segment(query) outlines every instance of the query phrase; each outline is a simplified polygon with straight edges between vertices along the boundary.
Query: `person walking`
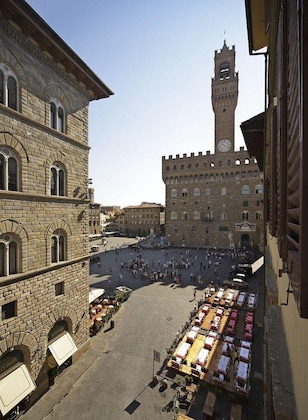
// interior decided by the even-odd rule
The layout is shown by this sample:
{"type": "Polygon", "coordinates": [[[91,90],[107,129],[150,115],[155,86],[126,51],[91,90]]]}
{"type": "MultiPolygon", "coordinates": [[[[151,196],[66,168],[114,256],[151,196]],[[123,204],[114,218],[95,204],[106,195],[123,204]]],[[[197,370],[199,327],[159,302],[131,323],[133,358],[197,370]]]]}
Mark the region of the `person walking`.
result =
{"type": "Polygon", "coordinates": [[[195,301],[196,297],[196,290],[194,290],[193,294],[193,298],[195,301]]]}

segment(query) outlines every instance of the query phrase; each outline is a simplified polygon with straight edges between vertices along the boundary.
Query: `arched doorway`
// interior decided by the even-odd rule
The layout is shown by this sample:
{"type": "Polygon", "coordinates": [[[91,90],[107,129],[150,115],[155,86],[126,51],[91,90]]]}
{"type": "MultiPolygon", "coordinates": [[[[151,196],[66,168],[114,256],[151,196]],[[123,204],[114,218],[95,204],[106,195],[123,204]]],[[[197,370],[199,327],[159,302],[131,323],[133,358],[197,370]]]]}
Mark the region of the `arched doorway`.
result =
{"type": "Polygon", "coordinates": [[[69,327],[67,321],[63,319],[57,322],[50,331],[48,335],[48,348],[46,358],[48,369],[49,385],[53,385],[54,379],[59,373],[72,364],[72,355],[78,350],[69,332],[69,327]]]}
{"type": "Polygon", "coordinates": [[[0,412],[1,410],[0,418],[3,419],[15,418],[27,408],[29,404],[29,395],[36,387],[36,386],[31,377],[25,362],[24,352],[17,348],[12,348],[5,352],[0,359],[0,387],[1,391],[0,406],[0,412]]]}
{"type": "Polygon", "coordinates": [[[242,234],[241,237],[241,248],[244,249],[248,249],[250,247],[250,243],[249,234],[242,234]]]}

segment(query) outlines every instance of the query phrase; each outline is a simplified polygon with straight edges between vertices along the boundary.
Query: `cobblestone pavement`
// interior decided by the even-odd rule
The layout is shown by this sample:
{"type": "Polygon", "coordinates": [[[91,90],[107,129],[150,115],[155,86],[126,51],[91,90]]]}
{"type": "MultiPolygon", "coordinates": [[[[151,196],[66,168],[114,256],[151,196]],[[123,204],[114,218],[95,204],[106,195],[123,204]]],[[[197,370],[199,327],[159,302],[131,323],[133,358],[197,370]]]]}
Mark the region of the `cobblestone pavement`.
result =
{"type": "MultiPolygon", "coordinates": [[[[21,417],[36,420],[53,418],[60,419],[106,419],[119,420],[132,419],[136,420],[165,419],[173,419],[175,413],[169,410],[172,405],[176,392],[172,378],[168,378],[168,387],[164,390],[159,382],[155,387],[152,383],[153,374],[159,374],[162,379],[167,371],[161,367],[166,355],[166,349],[172,342],[181,326],[188,321],[189,315],[197,300],[203,298],[205,286],[212,280],[221,284],[226,277],[233,261],[229,258],[223,259],[218,273],[214,274],[213,268],[202,271],[203,284],[195,283],[191,280],[191,274],[200,271],[200,261],[206,262],[205,251],[191,250],[194,266],[182,270],[181,285],[175,288],[171,279],[152,283],[148,280],[133,277],[130,270],[124,268],[122,283],[133,289],[131,296],[121,307],[114,317],[115,328],[111,329],[107,326],[91,339],[91,348],[79,361],[62,372],[48,392],[26,413],[21,417]],[[154,350],[160,353],[161,359],[160,363],[152,360],[154,350]],[[192,299],[196,289],[196,300],[192,299]]],[[[101,265],[92,264],[89,284],[105,288],[107,292],[121,283],[119,275],[122,262],[133,259],[136,255],[134,248],[125,248],[118,252],[111,250],[100,253],[101,265]]],[[[169,250],[165,252],[158,250],[143,250],[143,258],[149,261],[155,270],[159,263],[172,257],[178,258],[184,250],[169,250]]],[[[247,418],[261,418],[261,389],[246,409],[247,418]]],[[[202,419],[201,406],[203,405],[205,393],[199,395],[200,404],[192,412],[194,420],[202,419]]],[[[225,408],[222,404],[217,418],[229,418],[222,413],[225,408]]],[[[260,281],[256,276],[251,287],[257,289],[260,281]]],[[[257,359],[256,364],[260,372],[262,363],[257,359]]]]}

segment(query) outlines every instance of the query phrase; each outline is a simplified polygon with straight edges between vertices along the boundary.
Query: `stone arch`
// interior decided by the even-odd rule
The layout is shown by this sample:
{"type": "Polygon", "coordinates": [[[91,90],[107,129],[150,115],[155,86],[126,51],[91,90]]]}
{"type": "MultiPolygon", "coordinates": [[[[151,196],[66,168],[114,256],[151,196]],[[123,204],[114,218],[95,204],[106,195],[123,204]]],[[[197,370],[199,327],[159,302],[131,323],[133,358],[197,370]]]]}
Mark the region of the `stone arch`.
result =
{"type": "Polygon", "coordinates": [[[0,222],[0,235],[4,234],[9,232],[14,233],[19,236],[22,242],[23,242],[29,239],[25,229],[24,228],[20,223],[18,223],[11,219],[5,219],[0,222]]]}
{"type": "Polygon", "coordinates": [[[0,357],[7,351],[12,348],[20,347],[24,347],[28,349],[30,353],[30,358],[32,358],[37,351],[39,347],[39,342],[32,333],[27,332],[17,331],[17,332],[10,334],[5,338],[0,341],[0,357]]]}
{"type": "Polygon", "coordinates": [[[52,235],[53,232],[58,229],[64,230],[65,232],[71,236],[72,235],[72,231],[70,227],[67,222],[66,222],[62,219],[57,219],[54,221],[47,227],[45,235],[45,239],[47,240],[50,235],[52,235]]]}
{"type": "Polygon", "coordinates": [[[45,89],[44,96],[46,98],[46,102],[49,106],[49,102],[51,98],[56,98],[61,102],[65,109],[66,110],[68,110],[69,104],[69,102],[64,92],[59,86],[55,85],[50,85],[45,89]]]}
{"type": "MultiPolygon", "coordinates": [[[[50,240],[51,236],[55,231],[59,229],[64,231],[66,233],[67,237],[72,235],[72,230],[68,223],[61,219],[55,219],[47,228],[45,234],[46,254],[46,266],[50,265],[50,240]]],[[[67,251],[69,249],[68,244],[66,244],[67,251]]]]}
{"type": "Polygon", "coordinates": [[[13,69],[16,74],[18,78],[18,84],[22,83],[24,85],[28,84],[27,83],[26,73],[24,71],[22,66],[18,60],[5,46],[1,45],[0,48],[0,61],[7,64],[7,65],[13,69]]]}
{"type": "Polygon", "coordinates": [[[0,221],[0,235],[11,233],[15,234],[19,239],[20,241],[21,249],[20,268],[20,272],[26,272],[27,270],[27,259],[22,257],[27,254],[27,246],[29,238],[28,234],[23,226],[19,223],[11,219],[5,219],[0,221]]]}
{"type": "Polygon", "coordinates": [[[53,327],[59,320],[64,319],[67,323],[70,328],[68,332],[74,333],[76,327],[78,322],[77,312],[75,308],[68,306],[57,306],[50,311],[44,318],[42,321],[42,326],[41,333],[39,341],[44,348],[44,352],[48,351],[47,350],[48,342],[48,336],[50,331],[53,327]]]}
{"type": "Polygon", "coordinates": [[[22,161],[29,163],[29,157],[25,148],[21,142],[12,134],[8,132],[0,132],[0,145],[12,148],[12,149],[20,155],[22,161]]]}
{"type": "Polygon", "coordinates": [[[65,168],[66,174],[66,182],[67,186],[66,191],[66,195],[68,194],[69,186],[69,178],[68,174],[71,173],[70,161],[68,159],[64,153],[59,151],[57,151],[49,154],[45,160],[44,164],[45,168],[45,192],[48,196],[50,193],[50,169],[52,165],[54,162],[58,162],[62,164],[65,168]]]}

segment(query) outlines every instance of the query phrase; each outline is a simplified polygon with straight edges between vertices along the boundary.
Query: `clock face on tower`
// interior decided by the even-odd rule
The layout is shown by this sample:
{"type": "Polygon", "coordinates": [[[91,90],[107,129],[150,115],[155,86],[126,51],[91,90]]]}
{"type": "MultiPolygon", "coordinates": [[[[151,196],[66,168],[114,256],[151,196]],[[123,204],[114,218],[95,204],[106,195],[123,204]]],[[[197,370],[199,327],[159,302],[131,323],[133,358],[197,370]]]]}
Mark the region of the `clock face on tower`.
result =
{"type": "Polygon", "coordinates": [[[230,150],[231,148],[231,141],[227,139],[223,139],[218,142],[218,150],[221,152],[226,152],[230,150]]]}

